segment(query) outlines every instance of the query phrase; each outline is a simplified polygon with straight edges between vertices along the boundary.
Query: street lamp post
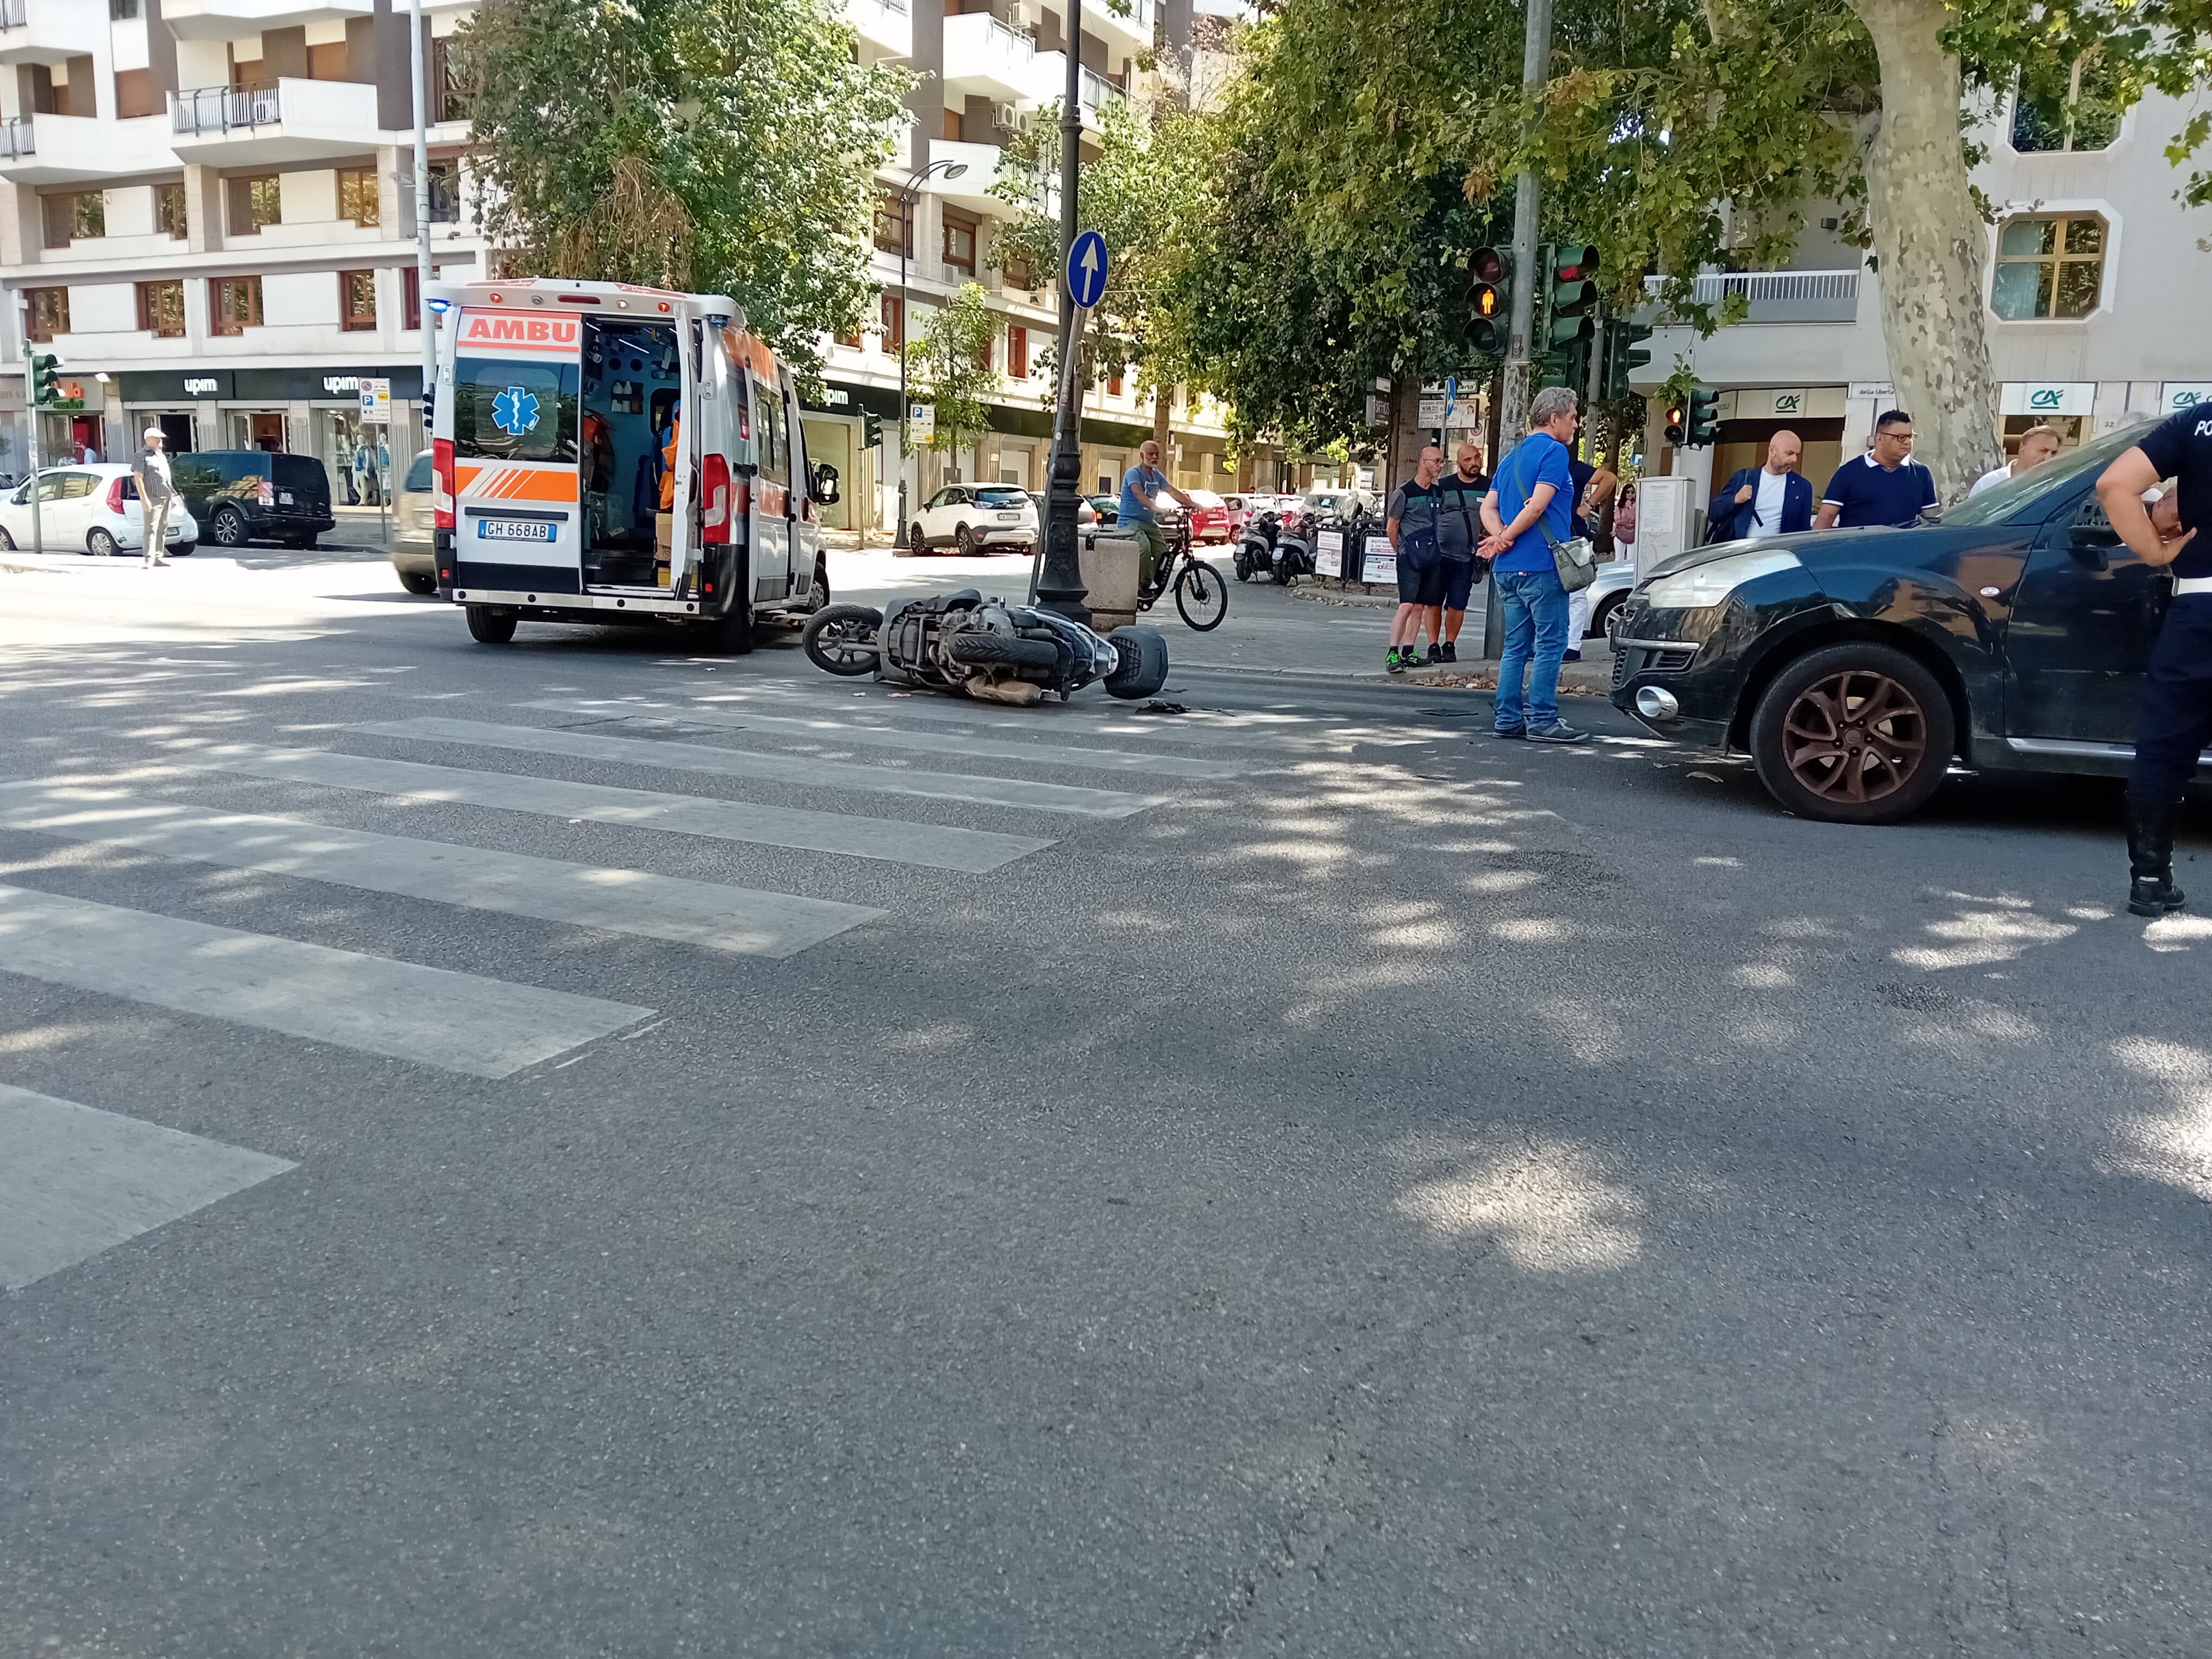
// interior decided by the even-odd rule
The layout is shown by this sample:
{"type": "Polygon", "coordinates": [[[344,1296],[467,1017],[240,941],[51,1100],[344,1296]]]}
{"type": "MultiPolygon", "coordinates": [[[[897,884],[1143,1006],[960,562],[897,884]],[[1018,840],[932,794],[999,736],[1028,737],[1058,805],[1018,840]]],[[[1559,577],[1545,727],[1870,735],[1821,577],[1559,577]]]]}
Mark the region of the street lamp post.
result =
{"type": "Polygon", "coordinates": [[[1042,556],[1036,587],[1038,603],[1087,625],[1091,614],[1083,603],[1087,592],[1080,568],[1077,496],[1080,471],[1080,385],[1075,363],[1081,316],[1067,283],[1066,267],[1078,234],[1081,126],[1080,46],[1082,37],[1082,0],[1068,0],[1066,78],[1061,111],[1061,295],[1060,343],[1060,383],[1050,459],[1045,521],[1042,526],[1042,556]]]}
{"type": "Polygon", "coordinates": [[[966,164],[940,158],[912,174],[900,193],[902,209],[899,292],[900,403],[897,508],[893,545],[897,549],[909,550],[908,512],[908,505],[907,471],[909,450],[909,403],[908,391],[907,346],[908,330],[908,271],[913,239],[912,209],[916,194],[927,178],[939,174],[948,179],[957,179],[967,171],[966,164]]]}

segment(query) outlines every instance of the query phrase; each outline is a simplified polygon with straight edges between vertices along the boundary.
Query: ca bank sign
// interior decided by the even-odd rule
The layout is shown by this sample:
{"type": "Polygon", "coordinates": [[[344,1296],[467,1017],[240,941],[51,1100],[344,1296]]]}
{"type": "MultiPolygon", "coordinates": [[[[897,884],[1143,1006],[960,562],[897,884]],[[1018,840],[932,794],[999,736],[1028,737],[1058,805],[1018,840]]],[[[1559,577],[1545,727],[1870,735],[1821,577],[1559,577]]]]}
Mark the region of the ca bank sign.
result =
{"type": "Polygon", "coordinates": [[[2001,414],[2007,416],[2088,416],[2094,410],[2096,383],[2004,383],[2001,393],[2001,414]]]}
{"type": "Polygon", "coordinates": [[[2166,382],[2161,386],[2160,410],[2169,414],[2185,410],[2212,406],[2212,382],[2166,382]]]}

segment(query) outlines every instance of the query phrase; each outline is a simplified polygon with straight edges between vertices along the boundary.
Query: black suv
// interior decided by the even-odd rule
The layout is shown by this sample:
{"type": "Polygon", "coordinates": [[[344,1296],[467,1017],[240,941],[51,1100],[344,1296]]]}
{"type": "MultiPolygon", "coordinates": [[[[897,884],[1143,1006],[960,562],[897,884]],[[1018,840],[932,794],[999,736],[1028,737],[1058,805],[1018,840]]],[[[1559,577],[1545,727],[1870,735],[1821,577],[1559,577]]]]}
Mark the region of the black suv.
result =
{"type": "Polygon", "coordinates": [[[1939,525],[1814,532],[1726,543],[1670,558],[1644,578],[1619,614],[1611,701],[1659,734],[1747,752],[1769,792],[1793,813],[1834,822],[1883,823],[1905,817],[1928,800],[1954,763],[1993,770],[2118,774],[2130,763],[2137,689],[2173,587],[2168,570],[2146,565],[2118,538],[2094,491],[2101,471],[2152,429],[2137,424],[2110,433],[1950,509],[1939,525]]]}
{"type": "Polygon", "coordinates": [[[322,461],[309,456],[253,450],[209,450],[177,453],[171,458],[172,479],[191,515],[200,523],[202,540],[223,547],[240,547],[257,539],[302,548],[313,545],[319,533],[334,527],[330,483],[322,461]]]}

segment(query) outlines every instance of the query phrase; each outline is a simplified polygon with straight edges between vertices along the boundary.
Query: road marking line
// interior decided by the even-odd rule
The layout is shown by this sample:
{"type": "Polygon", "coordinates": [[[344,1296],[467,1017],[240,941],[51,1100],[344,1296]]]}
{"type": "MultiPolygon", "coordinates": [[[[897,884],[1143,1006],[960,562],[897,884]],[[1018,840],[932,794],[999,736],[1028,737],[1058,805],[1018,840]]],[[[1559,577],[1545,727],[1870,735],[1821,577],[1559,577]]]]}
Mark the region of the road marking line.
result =
{"type": "Polygon", "coordinates": [[[830,813],[569,781],[325,751],[226,745],[193,753],[192,763],[229,773],[417,799],[458,802],[571,820],[576,819],[982,874],[1054,844],[1049,839],[846,814],[830,813]]]}
{"type": "Polygon", "coordinates": [[[289,1161],[14,1086],[0,1084],[0,1291],[12,1291],[297,1166],[289,1161]]]}
{"type": "Polygon", "coordinates": [[[0,884],[0,970],[476,1076],[499,1079],[650,1017],[656,1010],[0,884]]]}
{"type": "Polygon", "coordinates": [[[1110,818],[1127,817],[1166,802],[1166,798],[1024,781],[933,773],[563,729],[507,726],[434,717],[416,717],[399,721],[363,724],[350,730],[413,741],[435,741],[822,787],[953,800],[1110,818]]]}
{"type": "Polygon", "coordinates": [[[841,720],[827,715],[794,717],[736,711],[719,708],[629,701],[550,700],[519,706],[562,713],[633,719],[675,718],[691,724],[756,732],[769,736],[812,738],[933,754],[1102,770],[1136,771],[1206,781],[1237,775],[1243,768],[1195,757],[1068,745],[1053,745],[1005,740],[985,735],[955,732],[921,731],[841,720]]]}
{"type": "Polygon", "coordinates": [[[443,903],[693,945],[738,954],[784,958],[886,913],[873,908],[447,842],[328,826],[294,817],[234,813],[103,789],[0,780],[0,825],[77,841],[130,847],[174,858],[301,878],[443,903]]]}

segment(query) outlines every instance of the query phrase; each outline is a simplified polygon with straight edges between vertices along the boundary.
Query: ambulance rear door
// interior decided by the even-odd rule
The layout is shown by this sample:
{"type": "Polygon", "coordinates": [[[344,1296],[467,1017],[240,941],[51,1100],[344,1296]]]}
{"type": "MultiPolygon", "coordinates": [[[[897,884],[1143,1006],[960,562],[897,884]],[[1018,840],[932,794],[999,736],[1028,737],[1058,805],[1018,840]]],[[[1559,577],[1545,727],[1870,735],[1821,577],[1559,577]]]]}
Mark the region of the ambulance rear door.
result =
{"type": "Polygon", "coordinates": [[[750,574],[755,603],[778,603],[788,593],[791,580],[793,445],[788,410],[780,385],[778,367],[765,349],[756,346],[747,367],[749,401],[757,469],[751,489],[750,574]]]}
{"type": "Polygon", "coordinates": [[[465,307],[457,314],[450,392],[454,494],[453,587],[488,600],[495,595],[556,596],[583,592],[584,538],[577,462],[582,329],[577,316],[465,307]]]}

